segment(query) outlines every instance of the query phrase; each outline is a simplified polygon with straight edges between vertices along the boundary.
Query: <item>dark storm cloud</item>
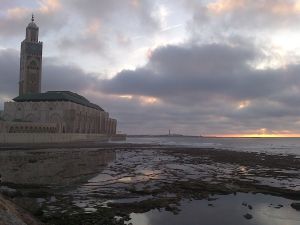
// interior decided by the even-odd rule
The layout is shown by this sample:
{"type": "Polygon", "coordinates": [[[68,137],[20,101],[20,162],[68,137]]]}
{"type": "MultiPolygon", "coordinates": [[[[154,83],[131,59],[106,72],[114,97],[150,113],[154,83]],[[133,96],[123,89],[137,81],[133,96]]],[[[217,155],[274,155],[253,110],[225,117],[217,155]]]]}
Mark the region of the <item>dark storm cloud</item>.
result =
{"type": "Polygon", "coordinates": [[[160,48],[155,51],[146,66],[133,71],[127,70],[121,72],[112,79],[102,82],[101,89],[109,93],[143,95],[161,98],[183,98],[187,97],[194,101],[193,97],[206,98],[214,96],[222,96],[226,98],[240,100],[257,98],[270,95],[277,90],[284,87],[289,84],[290,80],[285,81],[287,75],[292,79],[296,79],[295,72],[287,70],[255,70],[250,64],[260,53],[251,47],[232,46],[217,44],[198,46],[194,45],[188,46],[169,46],[160,48]]]}
{"type": "Polygon", "coordinates": [[[87,89],[91,88],[99,81],[92,74],[88,74],[83,71],[78,67],[75,66],[61,65],[54,63],[49,59],[45,58],[43,68],[43,88],[46,92],[46,90],[67,90],[75,92],[81,92],[87,89]]]}

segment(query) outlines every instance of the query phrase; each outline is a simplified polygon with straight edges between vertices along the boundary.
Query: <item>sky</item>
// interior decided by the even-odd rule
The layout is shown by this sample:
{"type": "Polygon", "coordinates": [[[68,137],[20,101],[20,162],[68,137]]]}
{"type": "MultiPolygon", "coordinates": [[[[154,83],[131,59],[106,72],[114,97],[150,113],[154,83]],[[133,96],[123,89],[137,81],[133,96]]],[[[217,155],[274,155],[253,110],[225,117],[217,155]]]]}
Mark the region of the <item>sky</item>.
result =
{"type": "Polygon", "coordinates": [[[9,101],[18,95],[20,42],[25,39],[25,29],[31,18],[31,14],[35,14],[35,21],[40,29],[39,39],[43,42],[43,62],[42,91],[55,90],[67,90],[77,92],[108,111],[112,117],[118,119],[118,131],[129,134],[167,134],[170,128],[172,133],[191,135],[224,136],[300,136],[300,0],[113,0],[0,0],[0,110],[5,101],[9,101]]]}

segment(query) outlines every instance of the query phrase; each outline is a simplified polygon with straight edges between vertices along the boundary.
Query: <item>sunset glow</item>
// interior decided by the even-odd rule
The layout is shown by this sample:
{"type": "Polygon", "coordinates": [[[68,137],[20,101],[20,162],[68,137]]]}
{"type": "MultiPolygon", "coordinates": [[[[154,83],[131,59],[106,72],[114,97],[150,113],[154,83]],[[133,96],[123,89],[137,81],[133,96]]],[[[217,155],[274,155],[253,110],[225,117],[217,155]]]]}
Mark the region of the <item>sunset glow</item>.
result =
{"type": "Polygon", "coordinates": [[[238,108],[239,109],[243,109],[249,106],[250,105],[250,101],[243,101],[239,103],[238,108]]]}
{"type": "Polygon", "coordinates": [[[146,105],[151,104],[149,105],[156,104],[159,102],[159,99],[152,97],[141,96],[140,98],[139,98],[142,104],[146,105]]]}
{"type": "Polygon", "coordinates": [[[280,134],[280,133],[278,134],[224,134],[226,135],[222,134],[210,135],[212,137],[232,138],[299,138],[300,136],[300,134],[284,134],[286,133],[280,134]]]}

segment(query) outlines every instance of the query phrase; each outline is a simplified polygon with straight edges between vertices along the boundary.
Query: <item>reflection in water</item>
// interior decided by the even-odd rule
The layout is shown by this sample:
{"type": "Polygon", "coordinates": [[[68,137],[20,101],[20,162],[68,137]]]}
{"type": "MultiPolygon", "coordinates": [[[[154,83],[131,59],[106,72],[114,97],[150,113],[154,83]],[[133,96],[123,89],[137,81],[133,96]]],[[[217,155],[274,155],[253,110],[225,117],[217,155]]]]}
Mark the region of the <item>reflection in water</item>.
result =
{"type": "Polygon", "coordinates": [[[114,150],[90,149],[55,149],[11,151],[4,151],[0,152],[0,173],[2,177],[2,182],[6,182],[18,184],[56,185],[69,185],[78,182],[85,181],[102,170],[104,166],[115,159],[115,154],[114,150]]]}
{"type": "Polygon", "coordinates": [[[280,225],[284,224],[291,225],[300,225],[300,213],[290,207],[292,201],[283,198],[260,194],[246,194],[240,193],[235,196],[234,195],[222,196],[217,196],[218,199],[214,201],[201,200],[187,201],[186,200],[181,202],[181,211],[178,216],[171,213],[172,212],[154,210],[141,214],[132,213],[130,222],[134,225],[180,225],[184,224],[195,225],[203,224],[207,225],[226,224],[235,224],[244,225],[248,224],[263,225],[280,225]],[[245,218],[248,213],[252,218],[245,218]]]}

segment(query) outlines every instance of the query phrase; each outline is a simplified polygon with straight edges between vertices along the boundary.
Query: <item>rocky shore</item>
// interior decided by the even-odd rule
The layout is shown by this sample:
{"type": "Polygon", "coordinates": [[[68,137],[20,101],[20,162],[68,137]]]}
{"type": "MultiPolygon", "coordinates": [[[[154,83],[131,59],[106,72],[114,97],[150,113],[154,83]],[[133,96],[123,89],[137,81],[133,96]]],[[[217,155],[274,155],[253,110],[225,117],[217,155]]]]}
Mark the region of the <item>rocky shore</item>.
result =
{"type": "MultiPolygon", "coordinates": [[[[288,207],[295,211],[299,210],[300,194],[300,158],[295,155],[271,155],[264,153],[254,153],[204,148],[188,148],[154,145],[110,144],[97,148],[97,151],[113,151],[117,154],[115,160],[95,173],[90,173],[82,179],[76,179],[75,183],[51,184],[51,182],[46,185],[36,184],[19,184],[12,182],[6,183],[4,179],[3,185],[16,190],[16,193],[11,195],[11,200],[28,209],[45,224],[61,225],[66,224],[70,225],[125,224],[130,224],[130,214],[135,213],[145,213],[154,209],[166,210],[175,214],[180,214],[180,204],[184,199],[197,200],[204,199],[208,201],[207,207],[213,206],[217,196],[245,193],[257,193],[274,196],[280,196],[293,202],[288,207]]],[[[253,216],[250,212],[244,215],[245,220],[251,220],[253,216]]],[[[85,147],[79,155],[89,154],[85,147]]],[[[79,156],[78,165],[84,167],[79,156]]],[[[76,159],[72,165],[76,168],[76,159]]],[[[66,167],[60,160],[62,168],[66,167]]],[[[69,148],[74,150],[74,145],[69,148]]],[[[38,162],[30,161],[34,164],[38,162]]]]}
{"type": "Polygon", "coordinates": [[[0,194],[0,225],[42,225],[42,223],[35,218],[29,213],[9,200],[7,198],[0,194]]]}

